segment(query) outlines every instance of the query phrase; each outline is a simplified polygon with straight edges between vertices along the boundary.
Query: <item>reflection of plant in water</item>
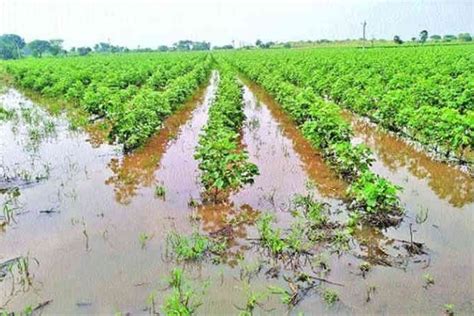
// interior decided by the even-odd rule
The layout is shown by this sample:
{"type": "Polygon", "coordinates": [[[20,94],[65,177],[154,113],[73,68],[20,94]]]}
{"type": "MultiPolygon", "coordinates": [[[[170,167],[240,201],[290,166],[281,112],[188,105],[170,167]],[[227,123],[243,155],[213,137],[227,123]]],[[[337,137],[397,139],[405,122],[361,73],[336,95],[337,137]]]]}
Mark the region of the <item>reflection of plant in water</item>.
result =
{"type": "Polygon", "coordinates": [[[369,144],[380,160],[394,173],[403,167],[407,168],[411,175],[419,179],[426,179],[430,188],[434,191],[439,198],[447,200],[453,207],[461,207],[467,204],[474,202],[474,179],[467,174],[447,164],[436,161],[424,152],[416,149],[402,140],[389,134],[379,130],[359,120],[353,120],[354,128],[359,135],[357,135],[364,138],[365,143],[369,144]]]}
{"type": "Polygon", "coordinates": [[[426,221],[428,217],[428,208],[422,207],[420,207],[419,210],[416,215],[416,222],[417,224],[421,224],[425,222],[427,222],[426,221]]]}

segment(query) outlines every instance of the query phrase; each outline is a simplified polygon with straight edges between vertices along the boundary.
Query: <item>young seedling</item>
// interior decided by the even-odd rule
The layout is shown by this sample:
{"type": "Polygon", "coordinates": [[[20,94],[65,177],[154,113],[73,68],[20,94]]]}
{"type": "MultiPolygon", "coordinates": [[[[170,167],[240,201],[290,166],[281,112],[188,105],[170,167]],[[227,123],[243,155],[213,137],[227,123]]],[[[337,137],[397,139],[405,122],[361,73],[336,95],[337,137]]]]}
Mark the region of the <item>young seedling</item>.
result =
{"type": "Polygon", "coordinates": [[[323,298],[327,305],[328,304],[330,306],[334,305],[339,299],[338,293],[334,290],[327,288],[323,290],[323,298]]]}
{"type": "Polygon", "coordinates": [[[454,314],[454,308],[455,308],[454,304],[444,304],[444,308],[445,314],[449,316],[453,316],[454,314]]]}
{"type": "Polygon", "coordinates": [[[361,270],[363,278],[365,278],[366,274],[370,271],[371,267],[370,263],[365,261],[363,262],[359,265],[359,269],[361,270]]]}
{"type": "Polygon", "coordinates": [[[166,188],[162,185],[157,185],[155,188],[155,196],[164,200],[166,195],[166,188]]]}
{"type": "Polygon", "coordinates": [[[434,285],[435,281],[433,276],[431,274],[427,273],[425,273],[424,275],[423,273],[423,278],[425,284],[423,286],[426,290],[429,286],[434,285]]]}
{"type": "Polygon", "coordinates": [[[139,241],[141,248],[141,249],[145,249],[146,245],[146,243],[152,238],[146,233],[143,232],[139,234],[139,241]]]}

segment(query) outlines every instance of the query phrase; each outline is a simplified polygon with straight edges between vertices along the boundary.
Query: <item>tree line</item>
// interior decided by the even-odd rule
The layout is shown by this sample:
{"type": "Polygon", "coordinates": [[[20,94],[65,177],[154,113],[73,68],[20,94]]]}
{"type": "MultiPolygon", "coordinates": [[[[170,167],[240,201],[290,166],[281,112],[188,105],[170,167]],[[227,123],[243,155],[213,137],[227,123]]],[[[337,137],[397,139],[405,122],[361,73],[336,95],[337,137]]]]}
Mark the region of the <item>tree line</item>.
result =
{"type": "Polygon", "coordinates": [[[103,42],[98,43],[91,47],[87,46],[79,47],[73,47],[68,50],[63,47],[63,39],[41,40],[34,40],[27,43],[21,36],[14,34],[4,34],[0,36],[0,59],[17,59],[26,56],[41,57],[45,55],[58,56],[76,55],[85,56],[92,52],[101,53],[125,53],[132,52],[173,51],[202,51],[211,49],[211,43],[204,41],[181,40],[170,46],[160,45],[156,49],[146,48],[141,48],[131,49],[123,46],[113,45],[109,43],[103,42]]]}
{"type": "MultiPolygon", "coordinates": [[[[443,36],[435,34],[430,36],[429,35],[427,30],[422,30],[419,34],[418,38],[414,37],[411,38],[411,42],[417,42],[422,44],[428,41],[428,39],[433,42],[450,42],[455,41],[468,42],[472,42],[472,35],[469,33],[461,33],[457,36],[449,34],[443,36]]],[[[394,35],[393,41],[397,44],[403,44],[404,42],[399,35],[394,35]]]]}

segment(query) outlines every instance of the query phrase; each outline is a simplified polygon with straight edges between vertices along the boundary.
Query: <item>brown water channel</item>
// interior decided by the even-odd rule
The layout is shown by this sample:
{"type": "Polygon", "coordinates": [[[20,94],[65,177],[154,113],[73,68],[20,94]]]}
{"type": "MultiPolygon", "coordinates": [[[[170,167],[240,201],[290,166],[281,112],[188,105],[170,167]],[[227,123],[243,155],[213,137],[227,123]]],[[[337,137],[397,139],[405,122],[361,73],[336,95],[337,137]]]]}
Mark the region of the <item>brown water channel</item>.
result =
{"type": "MultiPolygon", "coordinates": [[[[52,117],[14,90],[7,91],[0,99],[5,108],[17,109],[18,119],[0,123],[0,158],[2,177],[0,184],[0,201],[3,205],[12,191],[7,188],[19,187],[14,220],[0,231],[0,263],[19,257],[29,258],[31,285],[22,285],[20,278],[6,275],[0,283],[0,305],[15,311],[52,300],[43,310],[46,314],[69,313],[122,313],[146,314],[146,298],[156,290],[158,306],[168,292],[164,280],[176,263],[166,259],[166,236],[172,231],[188,234],[197,229],[210,233],[225,227],[227,218],[243,212],[253,218],[261,211],[275,212],[280,226],[287,227],[292,218],[287,211],[294,194],[310,191],[320,200],[329,204],[332,210],[345,212],[344,195],[346,184],[337,178],[271,98],[257,87],[246,82],[244,93],[246,121],[242,133],[242,142],[249,154],[250,160],[258,165],[260,172],[254,183],[231,195],[228,203],[220,205],[202,205],[194,209],[188,204],[191,200],[201,203],[198,163],[193,157],[199,134],[207,119],[207,112],[215,92],[218,77],[215,72],[208,87],[204,88],[176,114],[167,120],[163,129],[152,138],[145,147],[125,157],[118,146],[91,144],[89,134],[70,130],[65,119],[52,117]],[[38,117],[37,124],[31,124],[31,119],[22,108],[32,108],[38,117]],[[156,184],[167,188],[164,199],[154,196],[156,184]],[[151,237],[143,250],[139,242],[139,235],[145,233],[151,237]],[[49,121],[54,122],[54,132],[48,131],[49,121]]],[[[377,159],[373,170],[405,188],[402,200],[409,210],[405,221],[399,229],[391,229],[385,232],[369,229],[360,230],[351,244],[351,250],[341,256],[329,255],[331,270],[329,279],[342,283],[344,287],[336,287],[342,301],[328,308],[317,294],[308,295],[290,314],[372,313],[440,313],[443,303],[453,303],[463,314],[472,311],[473,284],[472,201],[472,180],[399,144],[393,145],[394,139],[369,127],[360,127],[354,119],[357,140],[373,146],[377,159]],[[409,240],[409,222],[414,224],[414,237],[428,248],[428,255],[410,258],[398,248],[397,239],[409,240]],[[363,260],[373,263],[373,268],[363,279],[357,265],[363,260]],[[416,214],[423,208],[429,209],[424,224],[415,223],[416,214]],[[422,275],[428,271],[436,283],[425,290],[422,275]],[[376,286],[370,302],[366,301],[367,287],[376,286]]],[[[231,254],[225,264],[216,265],[206,261],[185,266],[195,285],[210,282],[197,314],[235,315],[246,302],[245,286],[240,278],[241,266],[255,264],[262,260],[248,239],[256,236],[255,227],[241,224],[235,233],[236,237],[232,253],[241,253],[245,259],[240,261],[231,254]]],[[[258,314],[286,314],[287,309],[278,296],[269,294],[258,314]]],[[[284,280],[269,278],[262,273],[253,278],[250,285],[253,291],[267,291],[267,285],[287,286],[284,280]]]]}

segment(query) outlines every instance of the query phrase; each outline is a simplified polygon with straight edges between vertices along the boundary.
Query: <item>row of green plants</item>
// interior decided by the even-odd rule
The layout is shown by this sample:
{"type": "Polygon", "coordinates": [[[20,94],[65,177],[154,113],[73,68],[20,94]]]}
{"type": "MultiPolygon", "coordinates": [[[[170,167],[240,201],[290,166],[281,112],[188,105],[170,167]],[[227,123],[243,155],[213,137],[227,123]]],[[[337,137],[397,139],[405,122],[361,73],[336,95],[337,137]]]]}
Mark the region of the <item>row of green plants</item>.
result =
{"type": "Polygon", "coordinates": [[[286,50],[264,53],[242,53],[232,56],[236,60],[244,59],[255,64],[260,64],[262,68],[275,70],[284,80],[298,87],[309,88],[318,95],[361,115],[369,118],[383,127],[420,143],[430,150],[461,161],[471,163],[474,144],[474,65],[472,61],[471,46],[453,46],[451,47],[425,47],[396,49],[376,49],[365,51],[353,49],[301,50],[286,50]]]}
{"type": "Polygon", "coordinates": [[[161,127],[165,118],[179,109],[182,104],[194,94],[199,87],[208,79],[211,69],[211,59],[209,58],[204,62],[196,65],[192,71],[184,75],[178,77],[170,82],[165,90],[157,90],[146,87],[141,89],[129,102],[120,104],[121,109],[113,112],[113,114],[110,118],[113,123],[109,137],[123,144],[126,151],[134,149],[142,145],[155,131],[161,127]]]}
{"type": "Polygon", "coordinates": [[[201,172],[201,181],[206,191],[212,199],[216,201],[227,196],[230,191],[239,189],[246,184],[252,183],[254,178],[259,173],[256,165],[248,161],[248,154],[242,146],[240,132],[245,116],[243,110],[242,84],[237,80],[236,73],[227,65],[221,64],[219,74],[219,83],[215,98],[210,106],[207,123],[203,129],[196,151],[195,157],[199,162],[199,168],[201,172]]]}
{"type": "Polygon", "coordinates": [[[276,70],[267,68],[263,65],[255,63],[253,59],[235,58],[232,63],[250,79],[257,83],[275,97],[285,111],[294,121],[302,132],[303,136],[311,142],[313,146],[321,151],[325,159],[339,175],[349,183],[348,196],[351,201],[350,205],[353,210],[362,213],[364,219],[380,226],[392,225],[395,218],[401,219],[402,210],[398,196],[399,188],[384,178],[371,172],[370,167],[373,161],[370,150],[362,144],[356,145],[351,144],[352,128],[342,117],[340,108],[335,104],[320,97],[310,88],[302,88],[286,81],[276,70]]]}
{"type": "Polygon", "coordinates": [[[139,146],[158,128],[165,117],[177,109],[205,80],[209,76],[211,61],[210,56],[203,54],[136,54],[124,56],[99,56],[88,58],[54,59],[54,58],[39,60],[28,59],[6,63],[6,69],[16,85],[29,91],[34,91],[43,96],[64,100],[96,119],[104,117],[111,126],[110,139],[123,143],[126,151],[139,146]]]}

